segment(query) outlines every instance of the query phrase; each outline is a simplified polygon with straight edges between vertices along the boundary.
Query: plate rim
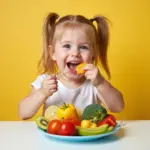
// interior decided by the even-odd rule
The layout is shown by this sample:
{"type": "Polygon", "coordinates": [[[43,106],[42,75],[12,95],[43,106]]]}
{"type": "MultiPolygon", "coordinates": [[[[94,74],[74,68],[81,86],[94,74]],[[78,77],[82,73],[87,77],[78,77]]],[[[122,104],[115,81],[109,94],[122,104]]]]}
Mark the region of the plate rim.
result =
{"type": "Polygon", "coordinates": [[[113,130],[113,131],[106,133],[99,134],[97,135],[83,136],[67,136],[52,134],[46,132],[48,131],[44,131],[44,130],[39,128],[40,131],[41,129],[41,131],[44,135],[49,137],[52,138],[64,140],[70,140],[70,141],[74,140],[81,141],[79,140],[83,141],[82,140],[96,139],[108,136],[114,134],[120,130],[121,126],[119,125],[117,125],[113,130]]]}

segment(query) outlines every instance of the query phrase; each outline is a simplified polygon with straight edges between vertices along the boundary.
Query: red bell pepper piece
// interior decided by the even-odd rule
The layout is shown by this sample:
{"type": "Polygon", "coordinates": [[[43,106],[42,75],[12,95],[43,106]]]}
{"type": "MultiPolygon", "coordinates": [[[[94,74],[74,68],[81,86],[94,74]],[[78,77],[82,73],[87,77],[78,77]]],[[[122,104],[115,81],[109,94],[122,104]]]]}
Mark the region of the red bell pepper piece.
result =
{"type": "Polygon", "coordinates": [[[98,126],[105,124],[109,124],[107,125],[111,126],[115,127],[117,123],[116,124],[116,119],[113,115],[109,114],[103,119],[103,120],[98,122],[97,125],[98,126]]]}

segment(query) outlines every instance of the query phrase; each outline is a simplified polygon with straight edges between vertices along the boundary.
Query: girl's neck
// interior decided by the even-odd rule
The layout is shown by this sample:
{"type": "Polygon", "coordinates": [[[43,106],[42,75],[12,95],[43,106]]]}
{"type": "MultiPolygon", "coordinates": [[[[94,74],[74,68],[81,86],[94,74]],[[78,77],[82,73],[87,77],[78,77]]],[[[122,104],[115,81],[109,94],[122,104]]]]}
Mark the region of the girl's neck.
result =
{"type": "Polygon", "coordinates": [[[59,76],[59,80],[68,88],[77,88],[81,86],[84,82],[85,81],[85,77],[84,77],[77,79],[70,79],[63,75],[60,77],[59,76]]]}

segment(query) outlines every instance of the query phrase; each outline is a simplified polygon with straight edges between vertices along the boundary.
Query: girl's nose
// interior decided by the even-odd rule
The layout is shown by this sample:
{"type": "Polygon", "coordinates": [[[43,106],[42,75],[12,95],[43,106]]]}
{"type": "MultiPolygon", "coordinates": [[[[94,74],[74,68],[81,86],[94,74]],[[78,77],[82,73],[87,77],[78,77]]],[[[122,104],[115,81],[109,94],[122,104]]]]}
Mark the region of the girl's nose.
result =
{"type": "Polygon", "coordinates": [[[76,48],[77,49],[73,49],[71,52],[71,56],[75,57],[80,56],[80,53],[78,49],[76,48]]]}

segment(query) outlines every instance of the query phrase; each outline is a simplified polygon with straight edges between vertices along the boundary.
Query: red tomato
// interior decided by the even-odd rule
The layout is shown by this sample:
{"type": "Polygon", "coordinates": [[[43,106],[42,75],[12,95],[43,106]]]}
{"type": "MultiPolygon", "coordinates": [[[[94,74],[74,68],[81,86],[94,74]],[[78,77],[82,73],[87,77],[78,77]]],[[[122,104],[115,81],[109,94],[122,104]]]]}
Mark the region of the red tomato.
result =
{"type": "Polygon", "coordinates": [[[59,129],[61,128],[61,124],[62,124],[60,120],[55,119],[55,120],[50,121],[48,125],[48,129],[47,132],[51,134],[58,134],[59,129]]]}
{"type": "Polygon", "coordinates": [[[68,136],[72,136],[75,135],[76,131],[75,125],[73,123],[69,122],[62,122],[62,124],[58,133],[60,135],[68,136]]]}
{"type": "Polygon", "coordinates": [[[81,124],[81,122],[77,119],[65,119],[67,120],[63,120],[63,122],[70,122],[74,124],[76,126],[80,126],[81,124]]]}

